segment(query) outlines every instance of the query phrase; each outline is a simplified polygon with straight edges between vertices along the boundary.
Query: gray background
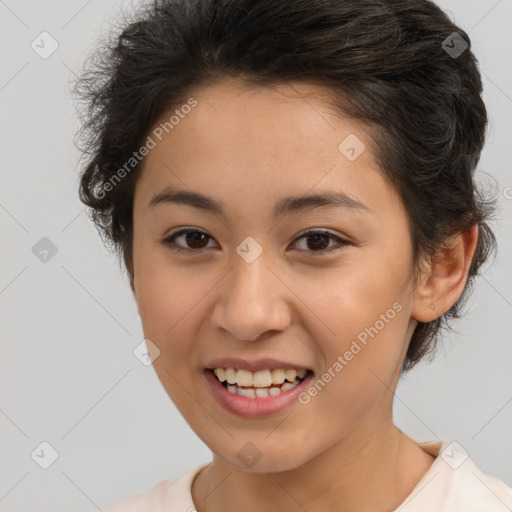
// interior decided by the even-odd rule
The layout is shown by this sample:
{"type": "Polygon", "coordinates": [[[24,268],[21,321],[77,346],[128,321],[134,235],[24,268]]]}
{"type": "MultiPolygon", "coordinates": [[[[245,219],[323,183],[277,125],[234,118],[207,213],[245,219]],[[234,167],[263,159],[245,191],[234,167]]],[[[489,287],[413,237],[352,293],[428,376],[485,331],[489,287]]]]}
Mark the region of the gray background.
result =
{"type": "MultiPolygon", "coordinates": [[[[72,143],[78,124],[68,84],[98,36],[104,34],[122,6],[129,11],[130,2],[89,0],[52,1],[0,0],[0,127],[1,161],[0,214],[1,236],[0,298],[1,303],[0,412],[0,511],[98,511],[161,480],[175,477],[210,459],[210,451],[192,432],[165,394],[152,368],[143,366],[131,353],[144,337],[129,286],[114,257],[104,247],[77,197],[78,155],[72,143]],[[42,469],[30,456],[43,440],[51,444],[60,456],[48,469],[42,469]],[[30,47],[33,40],[45,30],[58,42],[58,49],[45,60],[30,47]],[[45,236],[57,247],[57,253],[43,264],[31,249],[45,236]]],[[[482,470],[512,484],[512,379],[511,375],[512,255],[512,176],[510,172],[512,120],[512,0],[484,1],[453,0],[441,4],[470,36],[483,72],[486,101],[491,119],[487,145],[478,169],[480,178],[489,174],[497,180],[500,208],[495,226],[501,247],[495,262],[479,280],[465,320],[456,324],[458,333],[449,334],[433,363],[421,365],[400,382],[395,403],[396,424],[416,439],[429,440],[441,437],[459,442],[482,470]]],[[[38,451],[41,461],[50,451],[38,451]]]]}

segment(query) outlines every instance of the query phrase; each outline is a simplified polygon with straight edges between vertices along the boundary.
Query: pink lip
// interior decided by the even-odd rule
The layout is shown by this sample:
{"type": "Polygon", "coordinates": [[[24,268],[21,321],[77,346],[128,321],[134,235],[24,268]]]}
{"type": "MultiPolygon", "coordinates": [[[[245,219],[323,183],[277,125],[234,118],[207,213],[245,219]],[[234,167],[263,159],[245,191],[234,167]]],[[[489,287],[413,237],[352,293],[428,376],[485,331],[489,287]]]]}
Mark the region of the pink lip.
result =
{"type": "Polygon", "coordinates": [[[222,358],[212,361],[205,366],[209,369],[222,368],[226,368],[243,369],[255,372],[268,369],[270,370],[277,369],[284,369],[309,370],[309,368],[299,364],[295,364],[268,358],[251,361],[238,358],[222,358]]]}
{"type": "MultiPolygon", "coordinates": [[[[298,385],[291,389],[276,396],[271,396],[264,398],[250,398],[232,394],[226,390],[210,369],[204,369],[204,375],[209,386],[214,396],[220,405],[229,412],[245,418],[258,418],[275,414],[282,411],[296,401],[298,401],[298,397],[308,386],[313,377],[312,373],[308,374],[298,385]]],[[[223,367],[223,365],[218,365],[217,367],[223,367]]],[[[238,367],[234,365],[229,367],[238,367]]],[[[283,366],[278,367],[283,368],[283,366]]]]}

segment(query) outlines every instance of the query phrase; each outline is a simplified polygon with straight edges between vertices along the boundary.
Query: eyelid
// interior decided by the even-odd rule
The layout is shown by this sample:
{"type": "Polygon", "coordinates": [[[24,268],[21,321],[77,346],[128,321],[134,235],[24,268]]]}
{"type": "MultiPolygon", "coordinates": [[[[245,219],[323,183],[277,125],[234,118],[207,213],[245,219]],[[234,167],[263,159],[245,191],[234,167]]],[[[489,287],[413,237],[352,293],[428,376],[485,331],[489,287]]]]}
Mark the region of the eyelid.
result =
{"type": "MultiPolygon", "coordinates": [[[[170,246],[174,238],[189,233],[193,233],[197,232],[205,235],[211,240],[215,239],[205,231],[199,228],[192,226],[179,227],[176,231],[172,231],[165,236],[163,240],[164,245],[170,246]]],[[[196,249],[198,250],[184,248],[180,247],[170,247],[171,250],[178,252],[184,252],[195,253],[199,254],[203,253],[205,249],[196,249]]]]}
{"type": "Polygon", "coordinates": [[[342,249],[346,246],[352,244],[350,241],[332,232],[322,228],[308,228],[308,229],[298,234],[294,239],[292,243],[297,243],[295,242],[310,235],[318,234],[328,236],[331,240],[335,240],[340,245],[338,247],[316,251],[299,250],[299,252],[304,253],[308,257],[316,257],[327,256],[337,252],[342,249]]]}
{"type": "MultiPolygon", "coordinates": [[[[312,257],[325,256],[338,251],[339,250],[348,245],[353,245],[353,243],[346,239],[324,228],[309,228],[299,233],[293,240],[292,244],[296,243],[297,241],[310,235],[318,234],[330,237],[330,241],[335,240],[341,246],[333,249],[325,249],[317,251],[299,250],[298,251],[312,257]]],[[[200,228],[192,226],[186,226],[184,227],[180,227],[177,231],[167,234],[163,241],[164,245],[169,245],[173,242],[173,238],[189,233],[193,233],[195,232],[204,234],[211,240],[216,240],[205,231],[200,228]]],[[[202,254],[207,250],[207,248],[199,249],[190,249],[179,247],[171,247],[171,250],[178,252],[183,252],[202,254]]]]}

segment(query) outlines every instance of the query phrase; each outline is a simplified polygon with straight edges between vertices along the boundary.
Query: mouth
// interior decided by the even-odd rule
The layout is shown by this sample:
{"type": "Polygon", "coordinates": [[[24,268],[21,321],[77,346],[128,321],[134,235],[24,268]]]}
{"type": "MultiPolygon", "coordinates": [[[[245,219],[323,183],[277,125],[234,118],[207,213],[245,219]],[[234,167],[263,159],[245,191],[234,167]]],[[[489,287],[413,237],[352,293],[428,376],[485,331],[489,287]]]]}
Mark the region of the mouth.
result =
{"type": "Polygon", "coordinates": [[[246,369],[239,369],[231,367],[216,367],[207,369],[222,386],[231,394],[253,399],[273,397],[291,390],[297,386],[313,372],[306,369],[287,369],[281,368],[267,369],[254,372],[246,369]]]}

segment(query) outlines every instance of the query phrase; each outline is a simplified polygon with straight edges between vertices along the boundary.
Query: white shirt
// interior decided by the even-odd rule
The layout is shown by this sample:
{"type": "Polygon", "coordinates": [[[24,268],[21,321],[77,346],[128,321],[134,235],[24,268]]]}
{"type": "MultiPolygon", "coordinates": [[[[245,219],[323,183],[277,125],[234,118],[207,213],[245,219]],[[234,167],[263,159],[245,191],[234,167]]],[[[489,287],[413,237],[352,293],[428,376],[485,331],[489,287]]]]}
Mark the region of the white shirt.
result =
{"type": "MultiPolygon", "coordinates": [[[[500,480],[482,473],[457,443],[451,443],[445,439],[428,442],[417,442],[422,449],[437,458],[409,495],[394,512],[512,512],[512,489],[500,480]]],[[[206,463],[175,479],[162,481],[146,491],[135,495],[109,508],[104,512],[196,512],[191,493],[191,485],[196,475],[210,463],[206,463]]]]}

